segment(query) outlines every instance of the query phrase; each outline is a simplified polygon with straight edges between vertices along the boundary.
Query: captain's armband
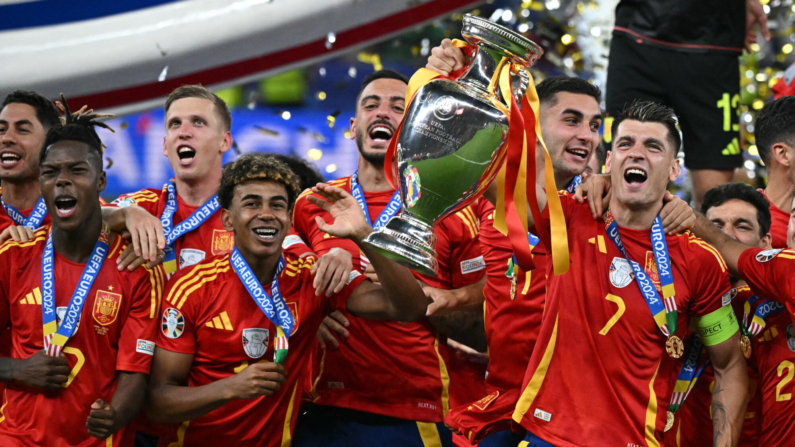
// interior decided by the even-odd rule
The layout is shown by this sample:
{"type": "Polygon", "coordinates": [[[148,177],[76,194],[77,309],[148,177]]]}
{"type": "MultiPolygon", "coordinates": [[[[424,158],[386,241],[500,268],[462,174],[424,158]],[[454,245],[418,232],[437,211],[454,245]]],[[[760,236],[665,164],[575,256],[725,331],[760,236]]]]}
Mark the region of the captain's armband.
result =
{"type": "Polygon", "coordinates": [[[713,346],[721,343],[727,340],[735,334],[739,329],[739,324],[731,306],[726,305],[707,315],[695,319],[696,325],[700,336],[706,346],[713,346]]]}

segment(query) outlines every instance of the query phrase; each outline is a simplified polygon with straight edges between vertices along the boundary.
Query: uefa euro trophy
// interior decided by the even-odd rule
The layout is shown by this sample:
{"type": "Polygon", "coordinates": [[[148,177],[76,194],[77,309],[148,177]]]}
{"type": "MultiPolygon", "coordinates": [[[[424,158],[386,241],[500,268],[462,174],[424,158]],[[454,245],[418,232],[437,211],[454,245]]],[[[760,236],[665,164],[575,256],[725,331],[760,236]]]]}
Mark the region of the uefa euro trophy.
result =
{"type": "MultiPolygon", "coordinates": [[[[463,20],[462,36],[471,44],[476,46],[468,64],[460,76],[453,80],[437,78],[418,89],[405,112],[392,163],[394,181],[402,199],[401,211],[385,225],[364,240],[382,255],[425,275],[436,276],[437,266],[433,227],[446,217],[452,215],[474,202],[495,178],[505,158],[508,130],[508,118],[503,111],[508,109],[497,82],[491,82],[504,59],[524,67],[532,66],[544,52],[539,46],[516,32],[479,17],[466,14],[463,20]]],[[[525,70],[519,70],[519,76],[512,76],[511,92],[519,103],[529,83],[525,70]]]]}

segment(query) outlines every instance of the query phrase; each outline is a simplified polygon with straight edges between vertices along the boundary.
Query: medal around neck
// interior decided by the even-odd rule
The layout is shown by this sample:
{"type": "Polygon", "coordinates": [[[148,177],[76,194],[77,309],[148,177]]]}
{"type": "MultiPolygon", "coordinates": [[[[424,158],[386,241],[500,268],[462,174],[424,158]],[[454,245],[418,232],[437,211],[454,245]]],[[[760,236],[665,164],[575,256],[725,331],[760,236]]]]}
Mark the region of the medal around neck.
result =
{"type": "MultiPolygon", "coordinates": [[[[393,170],[391,174],[402,201],[400,211],[383,226],[364,240],[383,256],[425,275],[436,276],[437,265],[433,227],[445,218],[473,203],[486,189],[496,176],[506,156],[509,116],[505,96],[520,100],[531,82],[524,68],[531,66],[544,52],[539,46],[517,33],[482,18],[466,14],[463,20],[462,36],[475,47],[468,65],[456,79],[437,78],[420,87],[410,99],[403,119],[394,137],[396,144],[394,155],[384,167],[393,170]],[[499,80],[500,76],[510,76],[510,95],[502,94],[499,80]],[[518,70],[505,70],[511,66],[518,70]]],[[[409,93],[413,90],[418,73],[409,84],[409,93]]]]}

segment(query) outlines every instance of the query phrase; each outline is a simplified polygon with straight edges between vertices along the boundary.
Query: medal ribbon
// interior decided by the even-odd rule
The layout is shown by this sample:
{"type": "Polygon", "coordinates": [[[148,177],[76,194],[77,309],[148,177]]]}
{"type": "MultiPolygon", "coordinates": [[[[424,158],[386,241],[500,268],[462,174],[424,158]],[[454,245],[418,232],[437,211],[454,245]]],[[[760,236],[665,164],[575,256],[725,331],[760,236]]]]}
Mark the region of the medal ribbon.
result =
{"type": "Polygon", "coordinates": [[[276,273],[270,287],[271,295],[264,289],[247,263],[235,246],[230,258],[232,267],[256,304],[269,320],[277,326],[277,336],[275,342],[275,354],[274,361],[283,365],[289,348],[288,338],[292,331],[294,324],[292,313],[285,303],[279,289],[278,278],[285,266],[284,258],[280,257],[276,273]]]}
{"type": "Polygon", "coordinates": [[[44,348],[47,354],[54,357],[58,356],[73,333],[79,321],[81,313],[89,292],[101,268],[108,250],[109,242],[109,229],[104,223],[102,230],[81,276],[76,289],[73,293],[61,324],[57,325],[54,289],[55,282],[54,273],[54,252],[51,229],[48,237],[42,259],[41,283],[44,348]]]}
{"type": "Polygon", "coordinates": [[[357,180],[358,174],[358,170],[351,176],[351,195],[356,199],[364,213],[365,218],[368,225],[377,230],[386,224],[391,218],[397,214],[401,207],[402,202],[399,191],[396,190],[389,202],[380,214],[374,224],[371,222],[367,205],[363,191],[357,180]]]}
{"type": "Polygon", "coordinates": [[[784,310],[785,306],[773,300],[763,300],[754,294],[744,305],[743,332],[750,338],[759,335],[766,325],[765,317],[784,310]],[[760,300],[752,319],[750,317],[750,312],[753,305],[760,300]]]}
{"type": "MultiPolygon", "coordinates": [[[[530,248],[525,241],[527,232],[527,202],[529,206],[537,226],[542,222],[536,194],[535,162],[536,140],[540,141],[544,150],[545,164],[551,168],[545,170],[546,191],[557,191],[551,160],[541,135],[540,124],[537,118],[540,104],[532,77],[525,67],[504,58],[499,64],[489,85],[491,103],[504,113],[509,122],[509,127],[506,150],[500,152],[482,177],[486,179],[496,177],[498,192],[494,222],[495,228],[508,236],[517,259],[524,271],[531,271],[534,267],[530,248]],[[512,92],[510,78],[521,70],[525,70],[529,82],[519,108],[512,92]],[[498,85],[505,104],[497,100],[496,89],[498,85]]],[[[549,237],[544,230],[540,232],[551,254],[555,274],[567,273],[569,266],[569,258],[566,226],[560,199],[557,194],[549,194],[548,199],[550,222],[549,237]]],[[[412,76],[407,89],[407,104],[411,103],[417,90],[433,80],[442,76],[430,70],[420,69],[412,76]]],[[[397,138],[392,138],[384,164],[387,181],[394,187],[396,175],[394,161],[397,148],[397,138]]],[[[453,45],[461,49],[469,58],[479,49],[459,40],[454,40],[453,45]]],[[[447,79],[455,80],[469,68],[465,67],[450,74],[447,79]]],[[[483,192],[489,184],[482,182],[475,194],[483,192]]],[[[399,136],[403,120],[394,134],[399,136]]]]}
{"type": "Polygon", "coordinates": [[[7,215],[19,226],[24,226],[32,230],[34,230],[40,227],[42,222],[47,214],[47,207],[42,197],[37,202],[31,213],[27,218],[15,208],[13,206],[5,204],[1,195],[0,197],[0,202],[5,210],[7,215]]]}
{"type": "Polygon", "coordinates": [[[166,239],[165,258],[163,262],[164,267],[167,274],[172,274],[177,270],[176,259],[176,253],[172,245],[178,238],[191,231],[197,228],[215,213],[220,207],[217,194],[196,210],[186,219],[175,227],[173,225],[173,216],[177,210],[178,206],[175,183],[173,179],[165,186],[167,192],[166,199],[166,206],[160,218],[166,239]]]}
{"type": "Polygon", "coordinates": [[[684,362],[680,370],[674,389],[673,395],[667,411],[672,413],[676,412],[685,400],[695,385],[697,380],[704,368],[710,362],[707,358],[699,368],[698,363],[701,357],[704,346],[702,341],[698,333],[694,333],[685,349],[684,362]]]}
{"type": "Polygon", "coordinates": [[[635,279],[657,325],[666,337],[676,333],[676,329],[678,313],[673,294],[674,290],[670,259],[659,214],[655,219],[651,232],[651,238],[654,255],[663,291],[666,295],[666,300],[664,305],[654,285],[640,265],[630,260],[621,240],[617,225],[612,217],[612,213],[608,209],[603,216],[607,235],[632,267],[635,279]],[[664,272],[667,279],[663,279],[664,272]]]}

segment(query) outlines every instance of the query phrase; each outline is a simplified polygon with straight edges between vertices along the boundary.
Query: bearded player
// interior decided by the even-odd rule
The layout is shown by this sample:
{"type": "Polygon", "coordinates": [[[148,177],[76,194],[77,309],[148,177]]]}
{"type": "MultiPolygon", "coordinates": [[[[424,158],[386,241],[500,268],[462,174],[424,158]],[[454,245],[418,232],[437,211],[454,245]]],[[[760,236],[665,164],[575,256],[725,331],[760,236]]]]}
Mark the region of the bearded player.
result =
{"type": "Polygon", "coordinates": [[[297,178],[283,163],[261,154],[250,154],[242,157],[224,169],[219,192],[224,227],[235,234],[233,254],[213,257],[191,268],[182,269],[169,282],[163,304],[163,326],[153,367],[148,415],[155,420],[165,422],[183,422],[180,428],[161,440],[159,445],[289,446],[299,407],[301,392],[317,330],[323,319],[332,309],[343,308],[360,317],[411,321],[424,315],[428,300],[409,270],[386,260],[363,244],[363,239],[372,232],[355,200],[341,189],[319,183],[309,201],[329,213],[333,223],[315,219],[321,230],[335,237],[352,239],[367,256],[378,273],[383,287],[374,285],[357,271],[352,272],[340,294],[316,296],[310,269],[316,258],[312,256],[303,259],[282,251],[282,241],[290,230],[294,200],[299,192],[297,178]]]}
{"type": "MultiPolygon", "coordinates": [[[[748,245],[765,249],[770,247],[772,237],[770,233],[771,223],[770,205],[762,194],[750,186],[742,183],[731,183],[708,190],[703,197],[701,213],[728,236],[748,245]]],[[[666,444],[675,445],[680,447],[709,445],[714,437],[711,425],[711,396],[715,385],[712,367],[707,365],[677,412],[676,422],[670,431],[666,432],[666,444]]],[[[783,306],[772,302],[766,303],[754,295],[744,281],[732,276],[732,286],[737,291],[732,293],[732,306],[740,324],[744,326],[743,333],[748,333],[748,327],[763,329],[766,323],[781,324],[780,320],[789,321],[783,306]],[[756,319],[754,313],[758,308],[763,312],[756,319]],[[763,314],[767,309],[776,310],[769,315],[763,314]]],[[[765,364],[767,359],[758,353],[748,360],[756,365],[748,367],[750,399],[746,409],[739,446],[774,445],[771,437],[760,443],[760,432],[762,425],[762,398],[772,394],[764,394],[765,383],[761,383],[757,371],[760,364],[765,364]]],[[[785,337],[779,337],[776,344],[781,345],[785,337]]]]}
{"type": "MultiPolygon", "coordinates": [[[[540,334],[532,355],[513,419],[529,431],[524,442],[536,446],[639,445],[660,445],[667,419],[666,414],[682,353],[688,317],[699,330],[715,370],[715,390],[713,394],[713,420],[716,446],[734,446],[739,435],[747,392],[747,372],[739,347],[738,325],[730,306],[722,306],[722,297],[731,291],[727,268],[715,250],[691,235],[666,236],[658,219],[667,183],[679,175],[679,166],[675,156],[681,142],[672,111],[655,103],[633,103],[613,125],[614,144],[606,165],[615,185],[608,213],[595,223],[588,207],[565,194],[561,199],[568,229],[571,263],[568,273],[554,276],[547,262],[547,299],[540,334]],[[626,263],[633,269],[633,275],[610,274],[626,263]]],[[[541,208],[546,206],[546,194],[537,187],[541,208]]],[[[542,228],[549,228],[548,210],[544,210],[542,228]]]]}
{"type": "Polygon", "coordinates": [[[122,445],[124,427],[138,412],[144,401],[146,382],[155,345],[156,321],[152,316],[158,307],[165,278],[162,270],[119,271],[114,263],[123,247],[123,240],[103,224],[99,195],[107,183],[102,166],[102,145],[93,127],[99,124],[94,114],[70,114],[67,109],[66,125],[53,125],[44,141],[39,161],[41,193],[52,221],[52,228],[37,230],[29,243],[10,241],[0,247],[0,327],[10,326],[13,345],[10,357],[0,359],[0,370],[6,387],[0,422],[0,443],[4,446],[115,446],[122,445]]]}

